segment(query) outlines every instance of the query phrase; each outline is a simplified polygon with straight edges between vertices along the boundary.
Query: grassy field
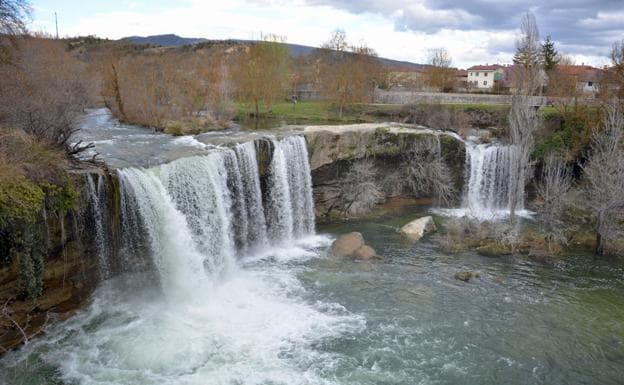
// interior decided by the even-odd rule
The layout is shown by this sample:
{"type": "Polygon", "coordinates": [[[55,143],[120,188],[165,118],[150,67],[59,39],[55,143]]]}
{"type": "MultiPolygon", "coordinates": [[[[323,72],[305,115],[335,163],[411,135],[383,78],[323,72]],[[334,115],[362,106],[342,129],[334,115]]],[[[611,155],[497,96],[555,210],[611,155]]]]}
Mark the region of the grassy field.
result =
{"type": "MultiPolygon", "coordinates": [[[[284,101],[274,104],[272,111],[268,112],[263,105],[260,110],[260,114],[257,119],[253,116],[255,111],[252,105],[240,103],[235,104],[236,110],[235,121],[250,128],[269,128],[285,124],[342,124],[387,121],[403,121],[410,115],[414,108],[431,106],[435,109],[438,108],[447,109],[453,112],[464,112],[468,113],[481,111],[495,116],[499,116],[504,120],[510,105],[490,104],[446,104],[438,105],[430,104],[412,105],[390,104],[356,104],[344,109],[343,115],[339,116],[337,108],[330,103],[322,101],[301,101],[296,104],[284,101]]],[[[560,115],[560,111],[551,106],[544,106],[539,108],[539,113],[545,120],[560,115]]]]}
{"type": "Polygon", "coordinates": [[[344,110],[342,117],[330,103],[322,101],[301,101],[296,104],[289,102],[280,102],[274,104],[271,112],[267,111],[263,106],[260,110],[260,113],[256,120],[254,116],[255,111],[254,107],[248,104],[236,103],[236,114],[234,119],[241,124],[251,126],[253,122],[260,121],[260,128],[265,128],[277,124],[342,124],[368,122],[376,121],[376,118],[367,113],[366,105],[355,106],[344,110]]]}

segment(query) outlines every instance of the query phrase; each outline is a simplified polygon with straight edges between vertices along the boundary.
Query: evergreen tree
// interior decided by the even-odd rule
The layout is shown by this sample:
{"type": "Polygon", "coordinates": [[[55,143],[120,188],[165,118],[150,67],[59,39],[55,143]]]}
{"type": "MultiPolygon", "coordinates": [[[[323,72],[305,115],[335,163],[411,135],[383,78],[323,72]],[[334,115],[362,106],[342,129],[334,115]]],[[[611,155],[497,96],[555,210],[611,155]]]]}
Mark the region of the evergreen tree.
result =
{"type": "Polygon", "coordinates": [[[541,51],[544,68],[546,71],[550,71],[554,69],[557,65],[559,61],[557,52],[554,47],[554,43],[549,35],[547,37],[543,44],[542,43],[541,51]]]}

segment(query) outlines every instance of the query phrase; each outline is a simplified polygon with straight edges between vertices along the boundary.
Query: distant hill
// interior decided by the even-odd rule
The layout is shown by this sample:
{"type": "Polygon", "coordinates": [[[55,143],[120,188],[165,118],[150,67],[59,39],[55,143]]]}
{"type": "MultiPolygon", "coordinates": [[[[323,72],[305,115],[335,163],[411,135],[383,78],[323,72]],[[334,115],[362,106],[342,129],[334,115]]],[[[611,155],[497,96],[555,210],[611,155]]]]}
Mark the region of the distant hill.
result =
{"type": "Polygon", "coordinates": [[[141,36],[134,36],[126,37],[119,40],[122,41],[131,43],[136,44],[155,45],[160,46],[177,46],[190,45],[209,41],[208,39],[200,38],[186,38],[173,34],[165,34],[163,35],[156,35],[143,37],[141,36]]]}
{"type": "MultiPolygon", "coordinates": [[[[202,43],[219,41],[202,38],[187,38],[172,34],[163,34],[165,35],[141,36],[131,36],[120,39],[120,41],[127,42],[134,44],[162,46],[166,47],[171,46],[177,46],[192,45],[202,43]]],[[[384,58],[379,58],[382,63],[390,67],[399,67],[403,69],[412,70],[422,69],[425,65],[405,61],[401,61],[384,58]]],[[[308,55],[318,48],[309,46],[286,43],[289,48],[290,54],[293,57],[308,55]]],[[[229,41],[245,44],[252,43],[255,41],[249,40],[243,40],[235,39],[229,41]]]]}

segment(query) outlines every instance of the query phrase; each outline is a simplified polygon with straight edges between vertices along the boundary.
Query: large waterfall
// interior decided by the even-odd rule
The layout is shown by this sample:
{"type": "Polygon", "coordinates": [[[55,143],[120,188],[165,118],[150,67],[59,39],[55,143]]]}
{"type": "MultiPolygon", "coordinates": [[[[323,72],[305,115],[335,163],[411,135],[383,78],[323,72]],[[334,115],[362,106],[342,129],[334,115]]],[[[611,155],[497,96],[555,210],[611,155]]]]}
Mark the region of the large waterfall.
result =
{"type": "Polygon", "coordinates": [[[144,232],[148,239],[148,249],[166,292],[187,296],[231,271],[241,256],[272,245],[280,245],[315,232],[310,171],[305,139],[299,135],[271,140],[272,156],[268,169],[266,191],[262,191],[255,142],[242,143],[234,147],[215,150],[207,155],[179,159],[170,163],[147,169],[126,168],[119,171],[122,191],[122,227],[124,232],[137,233],[144,232]]]}

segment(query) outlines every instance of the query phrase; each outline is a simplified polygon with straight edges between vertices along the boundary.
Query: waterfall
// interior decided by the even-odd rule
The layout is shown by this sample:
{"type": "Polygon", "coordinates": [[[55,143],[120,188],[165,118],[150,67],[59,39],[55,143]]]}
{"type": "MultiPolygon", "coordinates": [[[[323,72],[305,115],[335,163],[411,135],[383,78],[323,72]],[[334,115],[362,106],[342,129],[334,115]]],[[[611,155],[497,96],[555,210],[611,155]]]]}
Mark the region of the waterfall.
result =
{"type": "Polygon", "coordinates": [[[308,162],[305,138],[294,136],[272,141],[273,149],[273,156],[270,166],[269,184],[270,188],[270,195],[268,200],[267,215],[269,226],[269,234],[273,242],[284,242],[291,239],[311,234],[314,230],[314,218],[310,168],[308,162]]]}
{"type": "MultiPolygon", "coordinates": [[[[523,197],[525,191],[511,191],[513,173],[512,175],[511,169],[515,150],[513,146],[493,144],[471,144],[467,143],[466,148],[467,153],[466,164],[466,182],[462,207],[469,211],[470,215],[484,219],[490,219],[508,214],[512,194],[518,194],[523,197]]],[[[518,212],[523,210],[523,199],[520,199],[517,208],[518,212]]],[[[518,186],[524,186],[523,182],[518,186]]]]}
{"type": "Polygon", "coordinates": [[[94,247],[97,255],[99,272],[101,279],[106,279],[110,277],[110,253],[111,247],[108,236],[110,230],[105,216],[108,211],[106,200],[106,184],[105,177],[98,174],[97,183],[94,180],[92,174],[86,174],[86,184],[88,191],[92,217],[94,228],[94,247]]]}
{"type": "Polygon", "coordinates": [[[245,199],[245,204],[247,209],[245,222],[247,226],[247,237],[246,248],[252,248],[266,246],[268,241],[267,238],[267,229],[262,200],[262,194],[258,167],[256,150],[254,142],[246,142],[235,147],[235,150],[239,166],[241,179],[243,183],[243,195],[245,199]]]}
{"type": "Polygon", "coordinates": [[[130,168],[119,170],[121,193],[121,217],[122,241],[130,252],[142,246],[132,234],[145,233],[149,250],[165,291],[183,295],[202,289],[207,284],[232,271],[236,267],[237,259],[259,249],[282,244],[314,233],[314,218],[310,170],[305,138],[298,136],[272,140],[272,153],[267,176],[266,191],[262,191],[255,142],[239,144],[230,149],[217,149],[206,155],[184,158],[148,169],[130,168]]]}

